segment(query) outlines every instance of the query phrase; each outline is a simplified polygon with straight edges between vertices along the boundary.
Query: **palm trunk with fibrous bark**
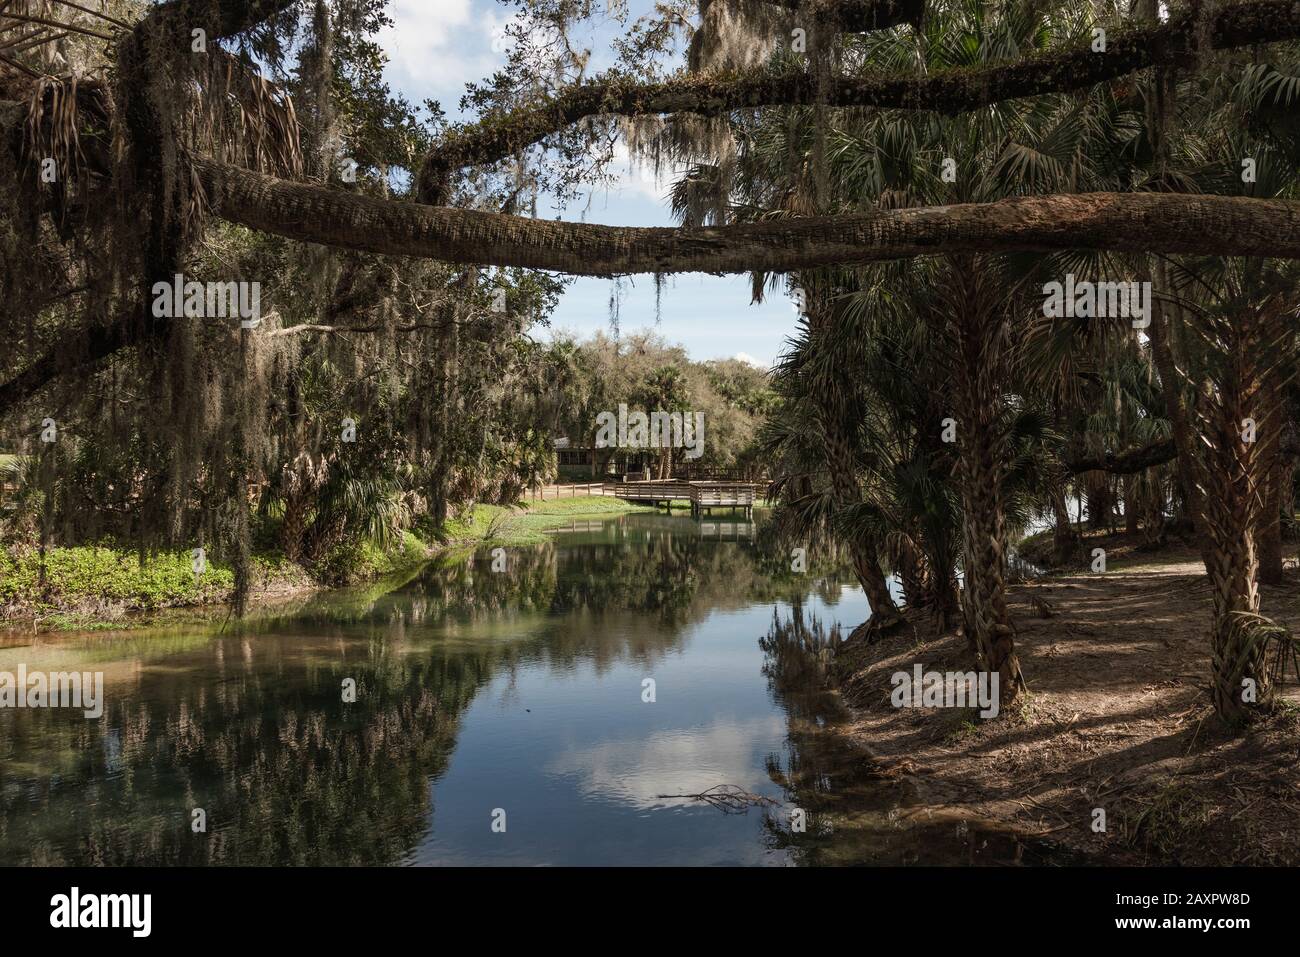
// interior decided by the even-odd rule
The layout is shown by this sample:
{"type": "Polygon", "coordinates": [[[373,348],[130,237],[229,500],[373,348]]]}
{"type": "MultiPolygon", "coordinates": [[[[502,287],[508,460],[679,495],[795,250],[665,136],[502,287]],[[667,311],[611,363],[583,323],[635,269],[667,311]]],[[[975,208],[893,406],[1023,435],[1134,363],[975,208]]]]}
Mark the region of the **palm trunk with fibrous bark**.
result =
{"type": "Polygon", "coordinates": [[[1271,436],[1272,442],[1269,458],[1265,460],[1266,479],[1259,535],[1260,581],[1265,584],[1280,585],[1284,580],[1283,515],[1292,516],[1293,453],[1285,447],[1284,438],[1290,439],[1291,425],[1284,413],[1285,401],[1282,378],[1276,374],[1266,378],[1267,406],[1278,410],[1278,434],[1271,436]]]}
{"type": "Polygon", "coordinates": [[[962,603],[968,639],[986,669],[997,674],[1003,705],[1011,706],[1025,687],[1014,642],[1015,633],[1006,602],[1007,546],[1003,497],[1006,451],[1001,415],[1009,348],[1004,296],[992,288],[991,280],[975,257],[955,257],[952,266],[956,282],[952,329],[956,350],[952,371],[952,396],[957,424],[958,468],[963,508],[964,580],[962,603]]]}
{"type": "Polygon", "coordinates": [[[1280,308],[1270,302],[1250,314],[1209,322],[1209,337],[1220,362],[1210,395],[1197,417],[1199,457],[1193,462],[1200,489],[1200,515],[1208,540],[1207,569],[1213,592],[1212,649],[1212,697],[1217,713],[1230,724],[1239,724],[1272,707],[1276,670],[1268,665],[1269,642],[1278,640],[1278,663],[1290,638],[1260,613],[1258,540],[1270,498],[1267,487],[1278,453],[1283,416],[1280,398],[1289,370],[1286,360],[1291,333],[1280,308]]]}
{"type": "MultiPolygon", "coordinates": [[[[819,410],[825,446],[827,468],[830,475],[833,498],[838,511],[861,502],[861,489],[856,477],[855,458],[844,427],[843,414],[827,399],[819,410]]],[[[881,567],[880,553],[876,544],[859,535],[853,535],[848,542],[854,570],[870,604],[872,616],[871,627],[877,631],[896,623],[900,617],[898,608],[890,592],[887,579],[881,567]]]]}
{"type": "MultiPolygon", "coordinates": [[[[853,417],[849,404],[836,396],[831,389],[819,389],[815,398],[815,413],[822,440],[835,511],[839,512],[862,503],[862,490],[857,476],[858,464],[852,443],[853,417]]],[[[860,534],[853,534],[847,543],[855,573],[869,601],[872,616],[866,627],[875,634],[901,620],[898,607],[890,592],[887,579],[881,565],[881,545],[860,534]]],[[[812,273],[800,277],[805,291],[809,328],[815,340],[824,337],[834,319],[834,308],[822,290],[824,277],[812,273]]]]}
{"type": "Polygon", "coordinates": [[[1213,596],[1212,651],[1213,699],[1217,713],[1230,722],[1240,722],[1253,710],[1251,696],[1259,707],[1267,701],[1271,690],[1261,666],[1261,648],[1249,646],[1234,627],[1234,616],[1258,614],[1260,606],[1257,583],[1258,561],[1254,528],[1257,510],[1252,479],[1259,475],[1254,452],[1239,436],[1243,395],[1230,386],[1214,425],[1205,474],[1203,520],[1211,536],[1210,561],[1207,565],[1213,596]]]}
{"type": "Polygon", "coordinates": [[[1282,533],[1282,496],[1283,482],[1290,482],[1290,468],[1279,461],[1269,471],[1260,525],[1259,542],[1260,581],[1265,584],[1274,585],[1282,584],[1284,579],[1284,567],[1282,533]]]}

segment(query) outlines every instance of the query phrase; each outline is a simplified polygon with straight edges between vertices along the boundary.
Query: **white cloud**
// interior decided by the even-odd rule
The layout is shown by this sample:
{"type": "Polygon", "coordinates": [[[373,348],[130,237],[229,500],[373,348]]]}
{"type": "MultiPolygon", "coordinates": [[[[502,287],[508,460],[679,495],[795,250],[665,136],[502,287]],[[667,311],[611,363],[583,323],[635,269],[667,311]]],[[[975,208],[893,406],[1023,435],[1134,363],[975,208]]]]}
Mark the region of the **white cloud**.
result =
{"type": "Polygon", "coordinates": [[[621,139],[615,143],[609,171],[617,179],[610,187],[610,191],[622,196],[629,194],[642,196],[658,203],[664,201],[669,187],[674,177],[674,169],[663,167],[656,171],[651,162],[632,156],[625,142],[621,139]]]}
{"type": "Polygon", "coordinates": [[[767,370],[768,364],[742,351],[735,354],[732,358],[760,370],[767,370]]]}
{"type": "Polygon", "coordinates": [[[504,60],[504,55],[491,51],[493,19],[476,14],[474,0],[393,0],[390,13],[395,25],[381,30],[376,39],[391,59],[386,73],[391,84],[417,103],[427,97],[438,98],[449,112],[454,111],[466,82],[487,78],[504,60]]]}

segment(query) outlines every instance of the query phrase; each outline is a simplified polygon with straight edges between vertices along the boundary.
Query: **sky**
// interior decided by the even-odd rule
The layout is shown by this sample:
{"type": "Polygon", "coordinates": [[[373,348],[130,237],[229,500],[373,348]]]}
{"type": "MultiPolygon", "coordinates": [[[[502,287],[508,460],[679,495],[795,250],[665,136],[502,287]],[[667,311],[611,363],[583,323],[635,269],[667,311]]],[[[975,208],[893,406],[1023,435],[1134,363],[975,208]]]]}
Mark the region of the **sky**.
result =
{"type": "MultiPolygon", "coordinates": [[[[697,360],[738,357],[757,365],[769,366],[782,350],[785,338],[793,332],[797,313],[788,297],[768,293],[763,304],[752,305],[749,276],[718,277],[689,274],[666,278],[657,298],[653,276],[629,277],[622,282],[618,326],[623,334],[649,327],[673,344],[680,344],[697,360]]],[[[383,31],[378,39],[391,58],[385,75],[392,88],[416,104],[435,98],[452,119],[460,117],[459,103],[466,81],[481,81],[506,61],[502,28],[510,16],[510,9],[496,0],[389,0],[394,26],[383,31]]],[[[618,176],[618,183],[563,211],[563,218],[610,225],[675,226],[665,199],[670,178],[657,181],[652,171],[627,162],[625,150],[610,172],[618,176]]],[[[583,277],[573,281],[551,318],[552,327],[586,337],[599,330],[610,332],[612,281],[583,277]]],[[[612,62],[606,29],[591,36],[592,58],[588,73],[598,72],[612,62]]],[[[634,16],[649,5],[643,0],[632,0],[629,6],[634,16]]]]}

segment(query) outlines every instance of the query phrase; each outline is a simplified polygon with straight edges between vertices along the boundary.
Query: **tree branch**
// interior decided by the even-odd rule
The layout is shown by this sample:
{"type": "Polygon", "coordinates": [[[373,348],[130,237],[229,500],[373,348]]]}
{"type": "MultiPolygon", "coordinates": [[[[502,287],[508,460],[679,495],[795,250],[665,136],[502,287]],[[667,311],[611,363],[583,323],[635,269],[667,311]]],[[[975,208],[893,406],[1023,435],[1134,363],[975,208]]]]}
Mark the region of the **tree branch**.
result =
{"type": "Polygon", "coordinates": [[[1193,60],[1203,42],[1215,51],[1300,38],[1300,0],[1250,0],[1215,10],[1212,25],[1198,25],[1193,12],[1184,12],[1155,27],[1116,29],[1107,38],[1105,53],[1093,53],[1090,44],[1045,53],[1009,64],[978,69],[950,70],[923,77],[887,78],[838,78],[825,90],[810,73],[745,76],[688,76],[660,83],[636,84],[613,78],[576,85],[535,107],[485,119],[449,132],[425,158],[417,181],[419,201],[435,204],[445,199],[450,174],[465,167],[496,162],[584,119],[601,115],[638,116],[686,112],[709,116],[765,106],[809,105],[820,100],[828,106],[894,108],[956,114],[1010,99],[1082,89],[1153,66],[1175,66],[1193,60]]]}
{"type": "Polygon", "coordinates": [[[907,22],[918,29],[925,9],[925,0],[767,0],[772,4],[786,9],[795,14],[807,15],[817,22],[846,33],[870,32],[889,28],[907,22]]]}
{"type": "Polygon", "coordinates": [[[250,29],[293,5],[296,0],[170,0],[153,8],[137,26],[148,24],[151,29],[158,29],[166,25],[173,25],[187,37],[192,29],[203,28],[209,40],[227,39],[250,29]]]}
{"type": "Polygon", "coordinates": [[[559,222],[377,199],[357,193],[289,182],[200,159],[193,161],[214,214],[228,221],[295,240],[376,253],[430,258],[452,263],[524,267],[595,276],[688,272],[725,273],[772,272],[957,252],[1032,251],[1080,249],[1300,258],[1300,202],[1233,197],[1158,193],[1096,193],[1013,198],[990,203],[889,210],[832,217],[811,217],[716,227],[638,228],[559,222]]]}
{"type": "Polygon", "coordinates": [[[312,332],[331,334],[374,334],[388,332],[405,333],[440,328],[436,323],[414,323],[389,326],[378,324],[342,326],[314,323],[302,323],[291,326],[270,330],[263,334],[269,337],[277,337],[312,332]]]}
{"type": "Polygon", "coordinates": [[[1174,439],[1167,439],[1120,454],[1108,453],[1099,457],[1078,459],[1066,463],[1067,471],[1071,474],[1078,474],[1089,471],[1102,471],[1114,474],[1131,474],[1172,461],[1177,457],[1177,451],[1174,439]]]}
{"type": "Polygon", "coordinates": [[[125,347],[143,342],[159,334],[166,327],[161,324],[145,326],[140,322],[138,309],[128,308],[113,322],[106,325],[95,325],[79,330],[76,335],[76,348],[70,348],[65,344],[52,347],[10,379],[0,384],[0,417],[4,415],[62,374],[92,366],[125,347]]]}

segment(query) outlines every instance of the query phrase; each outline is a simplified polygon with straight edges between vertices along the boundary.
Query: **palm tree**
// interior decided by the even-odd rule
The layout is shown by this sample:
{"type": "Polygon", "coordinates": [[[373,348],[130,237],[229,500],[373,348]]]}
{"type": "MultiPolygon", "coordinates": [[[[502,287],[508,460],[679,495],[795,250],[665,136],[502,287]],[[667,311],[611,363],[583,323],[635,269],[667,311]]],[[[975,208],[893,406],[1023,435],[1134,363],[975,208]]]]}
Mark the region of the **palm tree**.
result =
{"type": "MultiPolygon", "coordinates": [[[[739,153],[697,165],[674,192],[674,207],[686,222],[771,218],[800,214],[991,200],[1010,195],[1113,186],[1124,173],[1139,127],[1131,107],[1104,88],[1080,97],[1043,97],[1030,102],[1005,103],[957,119],[883,111],[852,117],[814,108],[765,112],[761,122],[735,121],[739,153]],[[729,195],[730,205],[718,203],[719,191],[729,195]]],[[[936,447],[943,418],[956,427],[955,469],[961,504],[964,584],[962,602],[968,638],[987,668],[999,672],[1006,704],[1023,688],[1006,599],[1008,546],[1006,493],[1017,411],[1008,399],[1025,364],[1023,341],[1037,307],[1029,290],[1038,262],[1030,257],[999,257],[971,254],[865,268],[829,281],[821,275],[800,274],[791,280],[807,299],[813,341],[836,289],[862,306],[857,335],[876,336],[885,321],[920,323],[929,330],[922,380],[947,413],[924,426],[936,433],[912,439],[936,447]]],[[[1082,35],[1092,23],[1087,16],[1039,12],[1033,4],[990,10],[985,4],[965,0],[929,9],[923,32],[878,32],[854,39],[842,53],[845,62],[871,69],[918,72],[977,66],[1039,48],[1053,35],[1082,35]]],[[[821,383],[824,454],[841,509],[863,498],[844,439],[859,432],[858,412],[840,396],[851,391],[842,380],[859,378],[857,367],[842,364],[821,383]]],[[[856,534],[866,540],[871,522],[861,522],[856,534]]],[[[923,456],[927,471],[943,454],[923,456]]],[[[932,569],[939,582],[947,571],[932,569]]]]}
{"type": "MultiPolygon", "coordinates": [[[[1152,342],[1178,450],[1180,478],[1197,522],[1202,555],[1213,590],[1212,649],[1212,697],[1219,716],[1236,725],[1271,707],[1273,686],[1294,642],[1286,632],[1259,614],[1260,541],[1268,542],[1269,579],[1281,579],[1280,510],[1288,464],[1281,454],[1283,438],[1291,426],[1285,391],[1296,373],[1297,269],[1272,260],[1215,258],[1155,262],[1153,272],[1161,304],[1152,326],[1152,342]]],[[[1294,197],[1300,187],[1300,133],[1293,118],[1300,99],[1300,48],[1290,43],[1271,51],[1271,62],[1252,61],[1205,84],[1169,82],[1159,110],[1148,117],[1151,129],[1163,132],[1171,116],[1186,121],[1186,129],[1162,136],[1155,174],[1171,188],[1271,197],[1294,197]]]]}

